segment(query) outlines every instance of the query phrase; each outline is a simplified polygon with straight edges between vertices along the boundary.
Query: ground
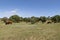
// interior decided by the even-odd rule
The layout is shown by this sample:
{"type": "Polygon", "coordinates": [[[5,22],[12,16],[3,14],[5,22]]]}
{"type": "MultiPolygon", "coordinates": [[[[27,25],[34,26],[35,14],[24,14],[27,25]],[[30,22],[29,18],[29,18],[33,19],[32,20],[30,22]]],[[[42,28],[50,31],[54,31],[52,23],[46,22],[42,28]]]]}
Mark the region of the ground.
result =
{"type": "Polygon", "coordinates": [[[49,24],[43,23],[45,24],[40,23],[32,24],[23,22],[19,23],[14,23],[11,25],[12,24],[8,25],[4,25],[6,24],[0,22],[0,40],[60,40],[60,23],[57,23],[53,24],[55,23],[49,24]]]}

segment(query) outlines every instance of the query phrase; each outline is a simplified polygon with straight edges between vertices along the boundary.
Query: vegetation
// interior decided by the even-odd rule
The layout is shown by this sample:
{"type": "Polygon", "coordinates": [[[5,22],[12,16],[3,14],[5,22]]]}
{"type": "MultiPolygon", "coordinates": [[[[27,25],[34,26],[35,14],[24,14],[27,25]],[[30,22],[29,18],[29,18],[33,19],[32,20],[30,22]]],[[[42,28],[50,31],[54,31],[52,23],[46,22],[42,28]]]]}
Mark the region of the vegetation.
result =
{"type": "Polygon", "coordinates": [[[40,19],[42,22],[42,23],[46,22],[47,18],[45,16],[41,16],[40,19]]]}
{"type": "Polygon", "coordinates": [[[8,18],[6,17],[1,18],[0,25],[0,40],[60,40],[60,30],[59,32],[60,28],[60,15],[56,15],[51,17],[50,16],[46,17],[45,16],[37,17],[31,16],[33,17],[26,17],[24,18],[17,15],[12,15],[12,16],[8,18]],[[4,23],[5,22],[6,23],[10,24],[9,25],[5,25],[4,23]],[[12,23],[13,20],[14,23],[12,23]],[[5,21],[3,22],[1,21],[5,21]],[[43,22],[44,24],[42,24],[43,22]],[[7,22],[7,20],[8,20],[8,21],[7,22]],[[42,23],[41,24],[41,22],[42,22],[42,23]],[[45,23],[45,22],[46,22],[47,23],[45,23]],[[55,23],[52,23],[53,22],[55,23]]]}
{"type": "Polygon", "coordinates": [[[60,23],[53,24],[55,23],[49,24],[47,24],[43,23],[45,24],[39,23],[33,24],[27,23],[27,24],[24,22],[19,23],[15,23],[8,25],[4,25],[4,23],[2,22],[0,22],[0,40],[60,40],[60,30],[59,32],[60,28],[60,23]]]}
{"type": "Polygon", "coordinates": [[[56,15],[51,18],[53,22],[58,23],[60,22],[60,15],[56,15]]]}
{"type": "Polygon", "coordinates": [[[1,21],[6,22],[7,19],[8,21],[8,18],[6,17],[4,17],[0,19],[1,21]]]}
{"type": "Polygon", "coordinates": [[[12,20],[12,21],[17,23],[20,22],[20,17],[17,15],[13,15],[8,19],[12,20]]]}
{"type": "Polygon", "coordinates": [[[2,21],[6,21],[8,19],[16,23],[23,22],[29,23],[29,21],[32,25],[33,24],[40,21],[43,23],[44,23],[48,20],[52,21],[50,22],[59,23],[60,21],[60,15],[56,15],[51,17],[50,16],[46,17],[45,16],[37,17],[31,16],[33,17],[26,17],[24,18],[17,15],[12,15],[11,17],[7,18],[8,17],[4,17],[3,16],[2,21]]]}

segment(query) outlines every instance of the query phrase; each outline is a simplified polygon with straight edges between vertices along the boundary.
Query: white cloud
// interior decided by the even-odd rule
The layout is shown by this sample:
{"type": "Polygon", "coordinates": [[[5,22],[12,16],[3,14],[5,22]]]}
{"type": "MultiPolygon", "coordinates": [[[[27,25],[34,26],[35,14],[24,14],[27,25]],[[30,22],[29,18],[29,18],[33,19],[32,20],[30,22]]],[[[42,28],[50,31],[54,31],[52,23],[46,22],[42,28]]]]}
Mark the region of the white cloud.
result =
{"type": "Polygon", "coordinates": [[[0,14],[1,16],[0,17],[10,17],[12,15],[18,15],[19,14],[19,10],[17,9],[13,9],[13,10],[1,12],[0,14]]]}

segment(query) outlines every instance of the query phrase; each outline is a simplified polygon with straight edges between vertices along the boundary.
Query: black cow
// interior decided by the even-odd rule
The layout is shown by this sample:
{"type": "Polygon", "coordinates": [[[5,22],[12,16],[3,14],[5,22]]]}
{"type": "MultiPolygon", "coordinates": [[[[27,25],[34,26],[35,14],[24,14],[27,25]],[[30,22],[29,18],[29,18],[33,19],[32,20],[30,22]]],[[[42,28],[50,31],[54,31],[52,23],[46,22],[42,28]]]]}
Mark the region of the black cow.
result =
{"type": "Polygon", "coordinates": [[[47,24],[51,24],[53,22],[47,22],[47,24]]]}

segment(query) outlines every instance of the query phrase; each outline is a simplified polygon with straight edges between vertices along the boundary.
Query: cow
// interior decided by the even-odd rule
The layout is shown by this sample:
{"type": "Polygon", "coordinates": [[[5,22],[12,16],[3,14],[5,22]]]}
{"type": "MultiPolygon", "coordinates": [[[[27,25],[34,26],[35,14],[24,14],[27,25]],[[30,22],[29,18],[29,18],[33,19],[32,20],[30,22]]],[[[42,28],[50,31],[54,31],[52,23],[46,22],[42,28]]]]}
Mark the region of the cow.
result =
{"type": "Polygon", "coordinates": [[[47,24],[51,24],[53,22],[47,22],[47,24]]]}
{"type": "Polygon", "coordinates": [[[10,20],[6,20],[4,23],[7,25],[8,24],[12,24],[12,21],[10,20]]]}
{"type": "Polygon", "coordinates": [[[53,22],[51,20],[47,20],[46,22],[47,24],[51,24],[53,22]]]}

